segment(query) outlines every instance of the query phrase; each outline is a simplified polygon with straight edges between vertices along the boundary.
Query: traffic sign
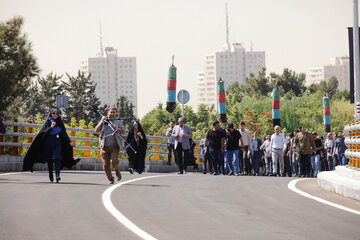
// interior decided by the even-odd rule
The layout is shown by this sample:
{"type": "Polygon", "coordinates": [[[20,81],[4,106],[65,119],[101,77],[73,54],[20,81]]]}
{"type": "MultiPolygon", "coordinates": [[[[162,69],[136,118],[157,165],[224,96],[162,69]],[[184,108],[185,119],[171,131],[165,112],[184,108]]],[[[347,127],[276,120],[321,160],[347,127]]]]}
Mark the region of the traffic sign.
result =
{"type": "Polygon", "coordinates": [[[190,98],[190,93],[186,90],[180,90],[177,96],[178,101],[182,104],[185,104],[189,102],[190,98]]]}

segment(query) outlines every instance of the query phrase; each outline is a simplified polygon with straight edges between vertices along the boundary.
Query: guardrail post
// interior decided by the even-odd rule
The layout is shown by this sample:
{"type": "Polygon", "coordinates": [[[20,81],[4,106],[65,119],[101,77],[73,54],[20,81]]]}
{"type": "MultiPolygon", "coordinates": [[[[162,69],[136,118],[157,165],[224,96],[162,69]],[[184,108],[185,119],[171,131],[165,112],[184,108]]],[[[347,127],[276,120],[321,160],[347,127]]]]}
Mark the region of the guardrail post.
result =
{"type": "MultiPolygon", "coordinates": [[[[27,143],[32,143],[33,139],[32,137],[28,137],[27,139],[27,143]]],[[[29,127],[27,132],[29,133],[33,133],[33,128],[31,127],[29,127]]],[[[31,124],[34,122],[31,120],[29,120],[28,123],[31,124]]],[[[29,147],[26,148],[29,149],[29,147]]]]}
{"type": "MultiPolygon", "coordinates": [[[[84,157],[90,157],[90,150],[84,150],[84,157]]],[[[84,146],[85,146],[89,147],[90,145],[90,141],[84,141],[84,146]]],[[[85,132],[85,138],[89,138],[90,137],[90,133],[89,132],[85,132]]],[[[87,126],[84,128],[88,130],[90,128],[87,126]]]]}
{"type": "MultiPolygon", "coordinates": [[[[71,131],[71,136],[74,137],[76,136],[76,132],[75,131],[71,131]]],[[[74,147],[73,152],[73,156],[76,156],[76,151],[74,147]]],[[[73,144],[76,144],[76,140],[71,140],[73,144]]],[[[72,128],[75,128],[75,125],[71,125],[72,128]]]]}
{"type": "MultiPolygon", "coordinates": [[[[12,147],[12,150],[11,155],[18,155],[19,153],[19,147],[12,147]]],[[[13,136],[13,141],[14,143],[18,143],[19,141],[19,137],[17,136],[13,136]]],[[[13,128],[13,132],[18,132],[18,126],[14,126],[13,128]]],[[[14,122],[18,122],[17,118],[16,120],[15,118],[14,122]]]]}
{"type": "MultiPolygon", "coordinates": [[[[199,155],[199,150],[195,149],[194,152],[195,155],[199,155]]],[[[195,163],[196,162],[198,165],[199,161],[199,157],[196,157],[195,163]]],[[[199,147],[199,143],[197,141],[195,146],[196,148],[199,147]]]]}
{"type": "MultiPolygon", "coordinates": [[[[154,160],[159,160],[159,154],[154,154],[154,160]]],[[[159,152],[159,147],[158,146],[154,146],[154,151],[159,152]]],[[[157,138],[155,138],[155,144],[159,144],[159,139],[157,138]]],[[[160,136],[158,135],[160,134],[155,134],[156,137],[160,136]]]]}
{"type": "MultiPolygon", "coordinates": [[[[0,155],[4,155],[5,153],[5,146],[0,146],[0,155]]],[[[5,142],[5,136],[0,136],[0,142],[5,142]]],[[[4,118],[0,118],[2,122],[4,122],[4,118]]]]}

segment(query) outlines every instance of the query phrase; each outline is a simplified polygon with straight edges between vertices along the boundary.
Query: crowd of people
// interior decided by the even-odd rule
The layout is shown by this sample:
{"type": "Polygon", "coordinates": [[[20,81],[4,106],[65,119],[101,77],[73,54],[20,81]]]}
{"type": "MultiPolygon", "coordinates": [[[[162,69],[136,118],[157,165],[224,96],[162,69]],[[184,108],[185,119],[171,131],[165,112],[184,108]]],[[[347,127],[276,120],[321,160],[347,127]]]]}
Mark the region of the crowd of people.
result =
{"type": "MultiPolygon", "coordinates": [[[[320,171],[334,170],[336,165],[346,165],[348,160],[345,156],[346,145],[341,130],[334,135],[328,132],[325,140],[315,132],[308,133],[305,124],[285,137],[281,132],[280,126],[274,126],[274,133],[269,133],[260,139],[256,130],[252,133],[245,128],[245,122],[241,122],[238,129],[231,123],[226,123],[226,129],[220,127],[219,121],[214,121],[210,130],[206,134],[205,138],[200,141],[201,154],[203,161],[203,173],[217,175],[222,174],[232,176],[249,175],[282,176],[316,177],[320,171]]],[[[107,113],[100,121],[95,128],[95,132],[100,134],[99,146],[101,150],[101,156],[105,173],[112,185],[115,180],[111,170],[111,164],[116,173],[116,180],[121,181],[121,176],[119,162],[119,151],[126,151],[129,159],[129,166],[128,171],[132,174],[137,171],[140,175],[144,170],[147,145],[146,136],[139,122],[134,122],[125,139],[120,135],[126,133],[122,121],[116,118],[117,108],[110,108],[107,113]]],[[[35,138],[24,159],[23,171],[32,171],[35,162],[48,163],[49,177],[50,181],[54,182],[53,171],[53,165],[55,165],[55,172],[56,182],[60,182],[60,171],[63,166],[70,168],[77,163],[79,159],[74,160],[72,149],[75,145],[71,142],[57,108],[53,108],[50,113],[42,128],[35,138]]],[[[196,166],[194,152],[195,145],[191,128],[185,124],[184,118],[178,118],[178,126],[172,120],[166,134],[168,141],[168,159],[167,164],[171,165],[172,152],[175,156],[175,161],[179,169],[179,174],[185,174],[188,166],[196,166]]]]}
{"type": "MultiPolygon", "coordinates": [[[[206,134],[205,138],[200,141],[201,154],[203,162],[203,173],[217,175],[221,174],[238,176],[242,175],[296,177],[316,177],[320,171],[327,171],[334,170],[335,166],[340,165],[346,165],[348,160],[345,156],[346,145],[341,130],[334,135],[330,132],[325,135],[326,140],[315,132],[309,133],[305,125],[301,125],[300,128],[295,130],[286,136],[282,134],[280,126],[274,126],[274,133],[268,133],[260,139],[256,130],[252,133],[245,128],[245,122],[241,122],[237,130],[232,123],[226,123],[226,129],[220,127],[219,121],[214,121],[210,130],[206,134]]],[[[171,165],[171,153],[175,152],[175,161],[179,167],[179,174],[183,174],[186,170],[187,163],[192,161],[193,151],[193,147],[191,147],[192,135],[190,127],[184,125],[184,118],[179,118],[179,125],[175,126],[175,122],[171,122],[166,134],[168,138],[168,164],[171,165]]]]}

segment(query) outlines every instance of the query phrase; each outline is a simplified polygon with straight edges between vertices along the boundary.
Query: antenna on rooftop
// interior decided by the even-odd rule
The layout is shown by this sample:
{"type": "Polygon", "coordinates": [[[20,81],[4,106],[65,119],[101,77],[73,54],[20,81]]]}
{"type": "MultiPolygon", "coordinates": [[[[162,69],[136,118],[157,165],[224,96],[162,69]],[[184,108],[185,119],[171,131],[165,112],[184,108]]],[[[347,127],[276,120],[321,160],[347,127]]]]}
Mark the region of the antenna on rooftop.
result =
{"type": "Polygon", "coordinates": [[[250,50],[252,53],[254,45],[253,41],[250,41],[250,50]]]}
{"type": "Polygon", "coordinates": [[[228,9],[227,2],[225,3],[226,13],[226,41],[229,52],[230,50],[230,46],[229,37],[229,33],[228,18],[228,9]]]}
{"type": "Polygon", "coordinates": [[[100,30],[100,57],[104,57],[104,51],[102,41],[102,35],[101,26],[101,22],[99,22],[100,30]]]}

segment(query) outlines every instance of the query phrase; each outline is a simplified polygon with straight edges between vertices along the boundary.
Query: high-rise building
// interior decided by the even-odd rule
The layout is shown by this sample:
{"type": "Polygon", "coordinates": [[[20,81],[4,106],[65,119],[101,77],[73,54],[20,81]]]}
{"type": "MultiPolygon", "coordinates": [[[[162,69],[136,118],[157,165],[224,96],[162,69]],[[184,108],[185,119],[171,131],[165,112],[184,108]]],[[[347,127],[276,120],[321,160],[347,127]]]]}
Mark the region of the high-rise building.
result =
{"type": "Polygon", "coordinates": [[[242,84],[246,83],[246,79],[252,72],[256,77],[259,71],[265,66],[265,51],[246,51],[242,43],[235,43],[231,45],[226,43],[222,51],[211,54],[205,56],[205,67],[204,72],[199,72],[197,77],[198,91],[198,104],[205,104],[210,105],[214,103],[217,107],[216,84],[220,78],[224,80],[226,90],[233,82],[238,82],[242,84]]]}
{"type": "Polygon", "coordinates": [[[325,66],[308,68],[307,74],[306,77],[306,85],[310,85],[314,83],[319,83],[322,81],[329,81],[330,78],[334,76],[336,77],[339,83],[338,89],[341,91],[345,90],[350,90],[350,82],[349,57],[336,57],[330,59],[330,64],[325,66]]]}
{"type": "Polygon", "coordinates": [[[99,97],[102,105],[107,104],[111,106],[115,105],[117,99],[124,95],[134,106],[134,114],[136,117],[138,112],[137,97],[137,82],[136,57],[117,57],[117,50],[111,47],[105,47],[105,53],[101,50],[97,57],[88,58],[81,61],[81,70],[85,73],[91,73],[91,79],[97,84],[95,92],[97,97],[99,97]]]}

